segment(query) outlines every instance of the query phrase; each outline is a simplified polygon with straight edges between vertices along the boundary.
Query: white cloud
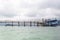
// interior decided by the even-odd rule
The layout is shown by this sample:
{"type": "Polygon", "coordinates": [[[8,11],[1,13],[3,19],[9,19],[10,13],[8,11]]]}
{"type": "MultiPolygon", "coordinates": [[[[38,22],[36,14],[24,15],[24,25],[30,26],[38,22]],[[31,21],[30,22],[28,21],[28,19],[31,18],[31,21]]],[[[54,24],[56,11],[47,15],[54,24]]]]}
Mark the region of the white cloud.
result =
{"type": "Polygon", "coordinates": [[[39,19],[43,17],[45,18],[49,18],[60,17],[60,1],[58,0],[0,0],[0,14],[2,17],[1,17],[0,18],[1,20],[3,16],[4,17],[6,17],[6,19],[10,19],[8,18],[15,20],[16,20],[19,19],[17,20],[21,19],[25,19],[23,20],[30,19],[39,19]]]}

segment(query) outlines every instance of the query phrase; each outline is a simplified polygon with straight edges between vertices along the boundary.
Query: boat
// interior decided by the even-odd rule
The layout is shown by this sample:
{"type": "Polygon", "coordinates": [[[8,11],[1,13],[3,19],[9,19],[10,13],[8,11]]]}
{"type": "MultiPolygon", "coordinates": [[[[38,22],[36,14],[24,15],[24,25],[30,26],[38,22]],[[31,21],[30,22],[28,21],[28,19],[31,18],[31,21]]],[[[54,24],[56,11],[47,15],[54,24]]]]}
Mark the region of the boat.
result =
{"type": "Polygon", "coordinates": [[[57,26],[58,25],[58,21],[56,20],[46,20],[40,24],[43,26],[57,26]]]}

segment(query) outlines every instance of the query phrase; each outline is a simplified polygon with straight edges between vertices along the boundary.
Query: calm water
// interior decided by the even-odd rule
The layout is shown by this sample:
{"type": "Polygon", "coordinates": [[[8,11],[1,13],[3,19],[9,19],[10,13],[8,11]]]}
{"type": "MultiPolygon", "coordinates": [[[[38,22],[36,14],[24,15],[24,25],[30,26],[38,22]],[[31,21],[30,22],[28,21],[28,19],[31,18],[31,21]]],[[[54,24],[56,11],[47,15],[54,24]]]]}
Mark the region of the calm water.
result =
{"type": "Polygon", "coordinates": [[[60,27],[16,27],[18,26],[11,27],[7,26],[9,27],[4,27],[0,26],[0,40],[60,40],[60,27]]]}

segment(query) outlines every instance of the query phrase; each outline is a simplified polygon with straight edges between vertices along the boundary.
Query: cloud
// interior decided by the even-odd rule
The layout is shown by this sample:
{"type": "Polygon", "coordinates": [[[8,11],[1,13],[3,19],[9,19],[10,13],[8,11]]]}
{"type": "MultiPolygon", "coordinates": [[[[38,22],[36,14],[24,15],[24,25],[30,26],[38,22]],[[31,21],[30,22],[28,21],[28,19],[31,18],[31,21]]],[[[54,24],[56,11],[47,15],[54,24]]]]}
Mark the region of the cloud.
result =
{"type": "Polygon", "coordinates": [[[10,18],[14,19],[12,18],[17,19],[20,15],[21,20],[23,17],[23,19],[27,18],[25,19],[34,18],[38,18],[39,19],[43,17],[46,18],[47,17],[48,18],[52,17],[50,18],[54,17],[52,18],[56,17],[60,17],[60,0],[0,0],[0,15],[8,18],[10,18]]]}
{"type": "Polygon", "coordinates": [[[35,17],[39,16],[40,17],[44,17],[45,18],[46,17],[51,18],[60,17],[60,1],[58,0],[45,0],[44,2],[44,0],[40,3],[41,0],[39,2],[33,3],[31,9],[29,5],[30,11],[31,11],[33,12],[28,12],[28,18],[30,16],[31,17],[35,17]]]}
{"type": "Polygon", "coordinates": [[[7,9],[0,11],[0,15],[7,17],[11,17],[16,16],[16,11],[10,10],[5,10],[7,9]]]}

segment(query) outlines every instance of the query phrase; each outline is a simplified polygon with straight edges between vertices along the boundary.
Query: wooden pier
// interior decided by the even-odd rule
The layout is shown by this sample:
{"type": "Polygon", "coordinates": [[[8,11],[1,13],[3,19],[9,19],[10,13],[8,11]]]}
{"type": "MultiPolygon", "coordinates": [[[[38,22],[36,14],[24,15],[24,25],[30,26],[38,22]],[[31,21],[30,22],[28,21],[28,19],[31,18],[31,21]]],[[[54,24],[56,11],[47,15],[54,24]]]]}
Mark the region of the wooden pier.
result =
{"type": "Polygon", "coordinates": [[[4,24],[2,23],[6,24],[3,26],[25,26],[23,27],[27,26],[31,26],[29,27],[34,26],[40,26],[40,22],[38,21],[0,21],[0,24],[4,24]]]}

